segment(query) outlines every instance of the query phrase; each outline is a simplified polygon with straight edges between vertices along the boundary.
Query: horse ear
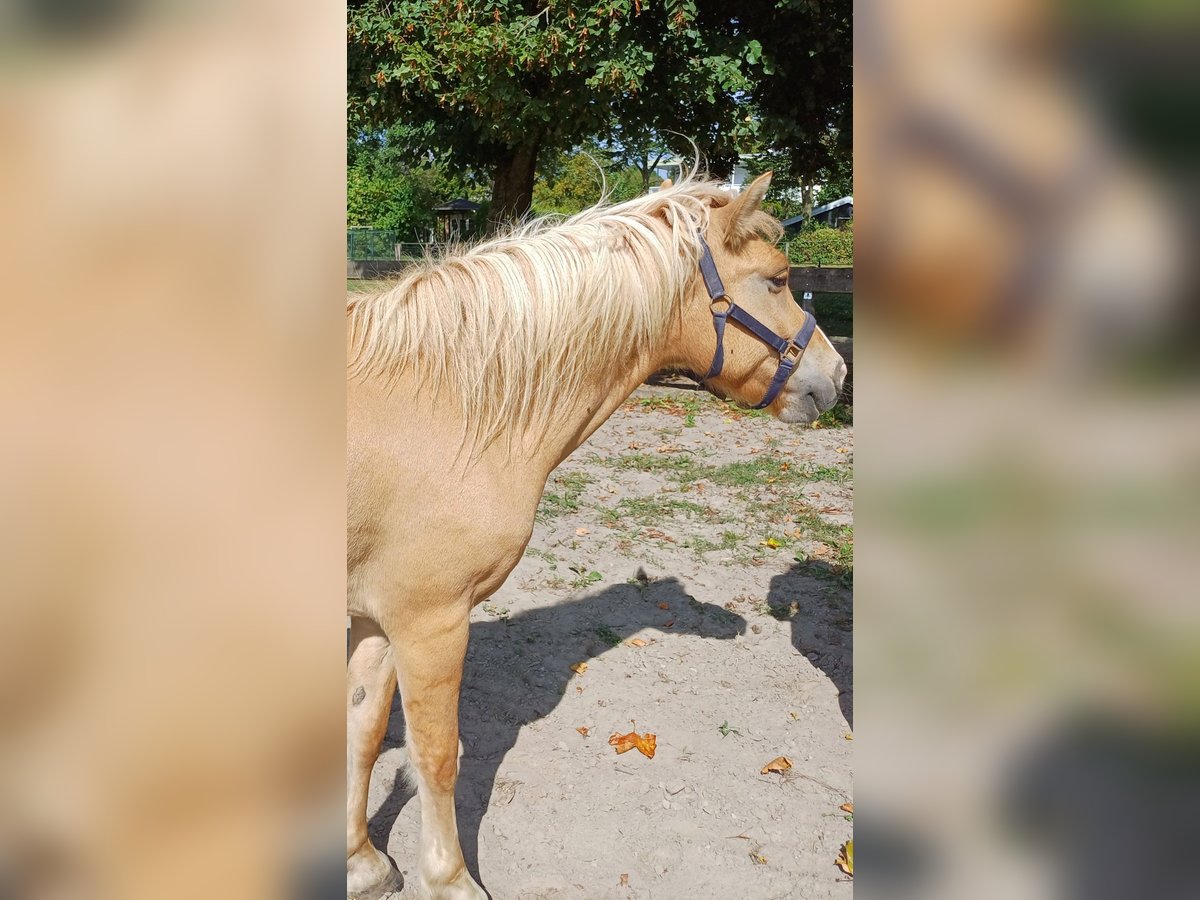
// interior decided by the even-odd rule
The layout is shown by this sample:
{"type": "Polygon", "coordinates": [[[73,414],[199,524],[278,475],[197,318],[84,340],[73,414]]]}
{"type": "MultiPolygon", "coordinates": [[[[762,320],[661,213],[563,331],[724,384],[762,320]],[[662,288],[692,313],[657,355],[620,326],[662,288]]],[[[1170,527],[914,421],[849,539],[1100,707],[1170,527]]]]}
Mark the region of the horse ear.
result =
{"type": "Polygon", "coordinates": [[[769,171],[754,180],[730,205],[725,240],[733,249],[754,236],[755,230],[753,226],[754,213],[759,210],[769,188],[773,173],[769,171]]]}

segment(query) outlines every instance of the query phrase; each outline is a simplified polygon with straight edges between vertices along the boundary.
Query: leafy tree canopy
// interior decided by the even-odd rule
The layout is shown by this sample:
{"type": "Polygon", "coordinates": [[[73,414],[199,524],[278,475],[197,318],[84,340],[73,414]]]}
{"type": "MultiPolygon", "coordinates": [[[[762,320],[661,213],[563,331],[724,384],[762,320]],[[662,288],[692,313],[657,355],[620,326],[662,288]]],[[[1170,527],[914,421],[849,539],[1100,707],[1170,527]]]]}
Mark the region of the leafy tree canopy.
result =
{"type": "Polygon", "coordinates": [[[371,133],[400,121],[408,124],[399,143],[412,158],[432,156],[453,166],[492,171],[494,215],[523,214],[531,200],[538,153],[572,148],[591,136],[613,137],[615,122],[627,136],[657,132],[677,153],[689,153],[694,138],[713,172],[728,172],[749,141],[794,147],[790,163],[797,172],[827,163],[824,149],[804,146],[819,139],[832,123],[848,125],[850,0],[662,0],[350,0],[348,31],[349,122],[352,134],[371,133]]]}

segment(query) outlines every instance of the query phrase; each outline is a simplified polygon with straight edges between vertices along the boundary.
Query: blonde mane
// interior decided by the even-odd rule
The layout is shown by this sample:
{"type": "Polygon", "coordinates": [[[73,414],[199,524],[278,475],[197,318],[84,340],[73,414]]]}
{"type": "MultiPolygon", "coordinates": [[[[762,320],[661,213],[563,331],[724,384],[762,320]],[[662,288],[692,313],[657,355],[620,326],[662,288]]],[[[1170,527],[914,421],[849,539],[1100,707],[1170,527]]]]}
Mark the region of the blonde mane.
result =
{"type": "Polygon", "coordinates": [[[699,244],[696,230],[707,228],[710,209],[732,199],[712,181],[688,176],[675,186],[613,206],[601,204],[562,221],[543,218],[469,249],[415,265],[387,292],[351,298],[347,305],[351,376],[395,384],[404,372],[417,375],[420,384],[445,394],[459,405],[473,440],[484,443],[548,420],[557,398],[577,392],[587,377],[658,343],[698,273],[699,244]]]}

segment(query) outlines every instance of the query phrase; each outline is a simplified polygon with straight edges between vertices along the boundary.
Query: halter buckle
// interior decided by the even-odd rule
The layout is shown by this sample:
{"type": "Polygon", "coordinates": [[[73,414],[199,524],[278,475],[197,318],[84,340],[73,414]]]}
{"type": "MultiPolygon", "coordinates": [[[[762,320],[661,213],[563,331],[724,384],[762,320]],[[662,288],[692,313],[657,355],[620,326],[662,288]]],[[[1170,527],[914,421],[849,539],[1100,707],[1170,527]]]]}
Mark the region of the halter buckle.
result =
{"type": "Polygon", "coordinates": [[[734,303],[728,295],[721,295],[710,300],[710,308],[714,315],[727,315],[733,307],[734,303]],[[726,304],[724,311],[718,311],[717,306],[718,302],[726,304]]]}
{"type": "Polygon", "coordinates": [[[798,362],[805,350],[804,346],[798,344],[793,340],[789,340],[787,345],[780,354],[781,362],[788,361],[794,364],[798,362]]]}

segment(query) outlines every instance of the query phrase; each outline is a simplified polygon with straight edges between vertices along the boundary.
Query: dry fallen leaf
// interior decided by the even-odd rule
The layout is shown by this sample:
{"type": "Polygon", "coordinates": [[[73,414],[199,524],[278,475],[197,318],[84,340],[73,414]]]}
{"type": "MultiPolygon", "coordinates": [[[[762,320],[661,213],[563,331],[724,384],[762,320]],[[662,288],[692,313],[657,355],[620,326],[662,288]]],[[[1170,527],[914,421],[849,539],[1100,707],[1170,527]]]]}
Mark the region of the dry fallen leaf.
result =
{"type": "Polygon", "coordinates": [[[854,813],[854,806],[852,802],[848,802],[843,804],[838,808],[842,811],[852,814],[854,813]]]}
{"type": "Polygon", "coordinates": [[[848,840],[842,846],[840,850],[839,855],[835,862],[847,875],[853,877],[854,873],[854,861],[853,840],[848,840]]]}
{"type": "Polygon", "coordinates": [[[570,666],[570,669],[577,674],[582,674],[588,669],[588,662],[578,662],[570,666]]]}
{"type": "Polygon", "coordinates": [[[756,849],[750,851],[750,857],[753,863],[757,865],[766,865],[769,860],[756,849]]]}
{"type": "Polygon", "coordinates": [[[845,453],[849,452],[849,448],[847,447],[839,447],[838,449],[837,447],[835,452],[841,453],[845,453]]]}
{"type": "Polygon", "coordinates": [[[669,610],[669,606],[666,602],[662,602],[658,604],[658,608],[662,610],[669,610]]]}
{"type": "Polygon", "coordinates": [[[627,887],[629,884],[629,873],[623,873],[620,875],[619,886],[623,887],[627,887]]]}
{"type": "Polygon", "coordinates": [[[854,739],[852,733],[848,733],[844,735],[844,739],[848,741],[852,741],[854,739]]]}
{"type": "Polygon", "coordinates": [[[589,728],[586,726],[581,726],[576,728],[577,732],[581,734],[582,736],[587,737],[589,734],[589,728]]]}
{"type": "Polygon", "coordinates": [[[778,756],[761,769],[760,774],[764,775],[771,772],[782,773],[792,768],[792,762],[787,756],[778,756]]]}
{"type": "Polygon", "coordinates": [[[629,639],[628,644],[634,647],[643,647],[647,645],[647,641],[639,638],[634,638],[630,640],[629,639]]]}
{"type": "Polygon", "coordinates": [[[576,535],[580,536],[584,536],[590,533],[588,529],[584,527],[580,527],[575,530],[576,535]]]}
{"type": "Polygon", "coordinates": [[[780,471],[785,472],[789,471],[790,463],[785,462],[780,465],[780,471]]]}
{"type": "Polygon", "coordinates": [[[613,733],[607,742],[615,748],[617,753],[621,754],[635,748],[648,758],[653,758],[656,750],[656,735],[652,733],[647,733],[640,735],[635,732],[631,732],[623,735],[613,733]]]}

